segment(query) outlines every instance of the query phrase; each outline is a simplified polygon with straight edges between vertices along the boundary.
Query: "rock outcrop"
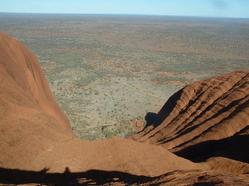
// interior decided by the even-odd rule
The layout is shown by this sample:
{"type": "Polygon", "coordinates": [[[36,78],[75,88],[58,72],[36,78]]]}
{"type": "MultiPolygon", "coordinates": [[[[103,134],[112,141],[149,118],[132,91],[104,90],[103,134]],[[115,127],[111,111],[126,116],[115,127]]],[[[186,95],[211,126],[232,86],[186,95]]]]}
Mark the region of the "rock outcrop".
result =
{"type": "Polygon", "coordinates": [[[210,166],[212,170],[234,173],[249,172],[248,166],[249,160],[249,129],[249,72],[246,71],[242,72],[235,72],[205,80],[196,82],[187,86],[180,90],[171,97],[157,114],[153,113],[148,113],[146,117],[147,123],[146,127],[138,134],[132,137],[137,141],[160,145],[178,155],[195,162],[204,162],[210,166]]]}
{"type": "Polygon", "coordinates": [[[150,141],[151,143],[160,144],[169,149],[175,152],[180,151],[194,145],[210,141],[217,141],[229,138],[232,140],[232,137],[240,135],[248,135],[249,127],[249,72],[234,72],[225,75],[194,83],[185,87],[173,95],[162,108],[158,114],[153,114],[147,115],[149,122],[145,129],[139,134],[134,137],[141,141],[150,141]]]}

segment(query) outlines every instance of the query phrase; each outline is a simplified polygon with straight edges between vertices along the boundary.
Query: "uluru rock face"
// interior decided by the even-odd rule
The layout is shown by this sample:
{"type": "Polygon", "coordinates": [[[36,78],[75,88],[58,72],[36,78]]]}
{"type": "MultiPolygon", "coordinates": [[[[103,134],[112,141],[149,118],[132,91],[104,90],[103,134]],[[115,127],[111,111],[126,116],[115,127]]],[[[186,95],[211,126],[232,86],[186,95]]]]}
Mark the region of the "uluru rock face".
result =
{"type": "Polygon", "coordinates": [[[150,113],[146,115],[147,125],[142,132],[132,137],[141,142],[148,142],[162,146],[178,155],[195,162],[205,162],[213,169],[233,173],[248,172],[249,154],[249,72],[235,72],[202,81],[196,82],[183,88],[173,95],[160,110],[158,114],[150,113]]]}
{"type": "Polygon", "coordinates": [[[141,141],[149,141],[152,143],[161,144],[165,147],[175,152],[183,150],[197,144],[203,143],[209,141],[216,141],[223,140],[227,138],[233,139],[232,138],[239,135],[247,135],[249,128],[249,72],[233,72],[225,75],[194,83],[185,87],[172,96],[163,107],[158,114],[151,115],[150,121],[149,125],[136,137],[141,141]]]}
{"type": "Polygon", "coordinates": [[[229,185],[248,185],[248,140],[248,95],[249,81],[247,72],[237,72],[195,83],[184,88],[171,97],[158,114],[149,113],[146,118],[149,123],[145,129],[131,139],[114,138],[105,140],[83,141],[73,136],[67,119],[56,103],[34,55],[18,41],[5,34],[0,33],[0,154],[0,183],[7,184],[25,184],[66,185],[95,184],[99,185],[118,184],[171,185],[185,184],[190,185],[196,184],[229,185]],[[189,160],[199,162],[203,163],[194,163],[189,160]],[[176,154],[171,153],[168,149],[176,154]]]}
{"type": "Polygon", "coordinates": [[[1,151],[0,156],[0,167],[17,167],[20,165],[28,165],[40,153],[44,151],[49,145],[55,141],[69,138],[72,134],[67,118],[61,111],[55,102],[47,83],[33,54],[17,40],[5,34],[1,33],[0,36],[0,134],[0,147],[1,151]]]}
{"type": "Polygon", "coordinates": [[[9,78],[12,83],[16,85],[18,89],[22,89],[22,93],[26,94],[30,99],[39,105],[39,107],[55,119],[56,119],[61,126],[68,129],[71,133],[69,122],[67,118],[59,108],[52,95],[47,82],[42,74],[40,66],[38,65],[36,57],[31,53],[32,52],[14,38],[12,38],[6,34],[0,33],[0,53],[1,77],[4,80],[9,78]]]}

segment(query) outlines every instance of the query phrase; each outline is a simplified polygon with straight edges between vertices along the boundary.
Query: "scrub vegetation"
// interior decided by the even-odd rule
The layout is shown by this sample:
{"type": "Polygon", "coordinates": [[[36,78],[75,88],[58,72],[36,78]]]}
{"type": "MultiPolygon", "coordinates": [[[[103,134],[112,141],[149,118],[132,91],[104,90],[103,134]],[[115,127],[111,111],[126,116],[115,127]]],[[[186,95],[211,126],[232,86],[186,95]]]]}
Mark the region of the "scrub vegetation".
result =
{"type": "Polygon", "coordinates": [[[108,138],[112,136],[126,136],[135,132],[135,126],[137,122],[143,122],[146,112],[157,112],[175,91],[194,81],[231,71],[249,68],[249,19],[218,19],[147,16],[114,16],[80,15],[41,15],[19,14],[0,14],[0,31],[10,33],[28,46],[38,57],[51,88],[58,102],[69,118],[73,129],[76,135],[85,139],[108,138]]]}

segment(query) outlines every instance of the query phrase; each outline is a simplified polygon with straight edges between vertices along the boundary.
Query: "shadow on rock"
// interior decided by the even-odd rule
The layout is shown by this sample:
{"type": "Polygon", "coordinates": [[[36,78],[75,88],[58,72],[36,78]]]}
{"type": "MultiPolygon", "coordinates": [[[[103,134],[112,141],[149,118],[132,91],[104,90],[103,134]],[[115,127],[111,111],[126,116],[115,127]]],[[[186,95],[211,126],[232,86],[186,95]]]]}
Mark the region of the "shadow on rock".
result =
{"type": "Polygon", "coordinates": [[[201,143],[191,146],[179,151],[175,152],[176,155],[183,157],[195,162],[202,162],[212,157],[223,157],[247,163],[249,163],[249,135],[239,135],[219,140],[212,140],[201,143]]]}
{"type": "Polygon", "coordinates": [[[69,168],[66,166],[64,173],[48,173],[49,169],[45,168],[40,171],[29,171],[25,170],[13,169],[0,168],[0,183],[5,184],[36,184],[61,186],[76,185],[100,185],[114,183],[122,183],[126,185],[137,184],[141,184],[153,180],[153,178],[144,176],[138,176],[127,173],[120,172],[114,171],[90,170],[85,172],[71,172],[69,168]]]}

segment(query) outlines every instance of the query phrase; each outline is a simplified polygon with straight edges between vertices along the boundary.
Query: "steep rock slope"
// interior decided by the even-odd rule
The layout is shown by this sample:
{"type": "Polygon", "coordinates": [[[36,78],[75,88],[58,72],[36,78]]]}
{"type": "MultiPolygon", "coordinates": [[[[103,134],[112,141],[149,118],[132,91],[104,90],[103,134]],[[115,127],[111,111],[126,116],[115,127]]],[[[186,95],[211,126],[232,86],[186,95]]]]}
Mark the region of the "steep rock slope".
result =
{"type": "MultiPolygon", "coordinates": [[[[14,84],[31,100],[41,107],[41,109],[50,115],[57,120],[59,124],[66,128],[71,132],[69,121],[63,113],[59,108],[52,95],[47,82],[42,74],[40,66],[38,65],[36,57],[27,48],[14,38],[12,38],[5,34],[0,33],[0,58],[1,72],[1,80],[5,82],[7,78],[14,84]]],[[[4,91],[3,87],[1,91],[4,91]]]]}
{"type": "Polygon", "coordinates": [[[249,80],[249,71],[235,72],[212,78],[207,80],[199,81],[185,87],[173,95],[160,110],[158,114],[150,113],[146,116],[147,124],[143,131],[132,137],[141,142],[149,142],[153,144],[157,144],[163,146],[172,152],[178,155],[195,162],[204,162],[213,170],[234,174],[248,174],[249,170],[249,80]]]}
{"type": "Polygon", "coordinates": [[[181,150],[193,145],[212,140],[219,140],[241,134],[248,135],[249,123],[249,72],[234,72],[221,76],[202,81],[197,82],[187,86],[179,91],[170,98],[157,115],[153,114],[153,118],[150,118],[150,126],[147,126],[140,134],[134,137],[141,141],[145,141],[147,140],[153,143],[162,144],[169,149],[176,151],[181,150]]]}
{"type": "Polygon", "coordinates": [[[21,43],[5,34],[1,33],[0,36],[0,147],[1,151],[0,156],[0,167],[17,166],[20,164],[29,164],[38,154],[42,152],[54,141],[58,139],[65,139],[72,138],[72,133],[70,129],[68,120],[60,110],[53,98],[47,83],[42,74],[36,59],[29,50],[24,47],[21,43]]]}

